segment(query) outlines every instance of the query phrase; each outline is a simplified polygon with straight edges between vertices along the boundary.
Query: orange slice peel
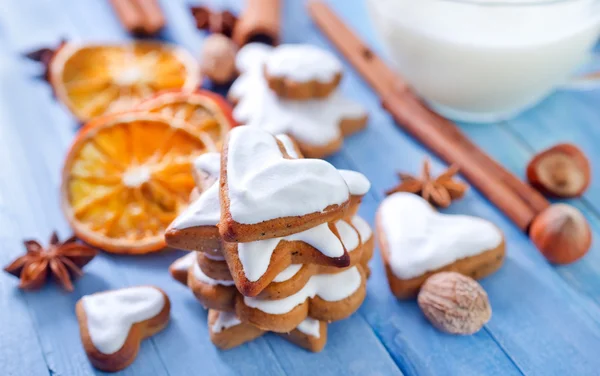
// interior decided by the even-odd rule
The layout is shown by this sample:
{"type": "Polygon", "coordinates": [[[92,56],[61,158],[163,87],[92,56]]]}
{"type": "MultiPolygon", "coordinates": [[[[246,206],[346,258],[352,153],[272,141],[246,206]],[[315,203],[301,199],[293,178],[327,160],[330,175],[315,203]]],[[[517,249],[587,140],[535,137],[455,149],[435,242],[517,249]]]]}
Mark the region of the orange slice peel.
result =
{"type": "Polygon", "coordinates": [[[85,122],[97,116],[130,110],[144,99],[152,96],[159,91],[178,89],[193,91],[200,85],[201,79],[198,62],[188,52],[179,47],[152,41],[137,41],[132,43],[117,45],[85,44],[69,42],[62,45],[56,50],[50,61],[48,69],[48,78],[58,99],[65,104],[80,121],[85,122]]]}
{"type": "Polygon", "coordinates": [[[187,206],[190,193],[195,186],[191,172],[193,159],[205,152],[217,150],[209,136],[192,134],[182,122],[156,114],[130,112],[101,117],[87,124],[77,135],[67,155],[63,169],[61,189],[62,207],[67,219],[77,236],[89,244],[112,253],[141,254],[158,251],[165,247],[163,232],[172,220],[187,206]]]}
{"type": "Polygon", "coordinates": [[[195,134],[207,134],[213,141],[217,145],[221,145],[227,133],[236,124],[232,114],[232,108],[225,98],[215,93],[204,90],[199,90],[191,92],[179,90],[160,93],[142,102],[137,108],[138,110],[161,114],[161,115],[183,121],[187,124],[188,130],[195,134]]]}

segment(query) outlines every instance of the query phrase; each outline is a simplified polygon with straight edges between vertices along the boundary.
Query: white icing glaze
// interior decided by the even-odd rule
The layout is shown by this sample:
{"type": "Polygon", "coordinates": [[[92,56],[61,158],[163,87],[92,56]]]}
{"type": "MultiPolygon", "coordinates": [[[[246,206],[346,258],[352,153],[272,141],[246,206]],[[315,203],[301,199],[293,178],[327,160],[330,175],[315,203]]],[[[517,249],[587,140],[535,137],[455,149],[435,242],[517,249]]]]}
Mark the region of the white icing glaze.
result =
{"type": "Polygon", "coordinates": [[[235,283],[234,281],[218,280],[212,278],[206,275],[199,266],[197,262],[193,264],[193,275],[196,279],[197,280],[206,284],[211,285],[233,286],[235,283]]]}
{"type": "Polygon", "coordinates": [[[170,226],[171,229],[179,230],[199,226],[215,226],[219,223],[221,214],[219,198],[219,184],[214,184],[205,191],[173,221],[170,226]]]}
{"type": "Polygon", "coordinates": [[[189,253],[182,257],[174,261],[172,265],[173,269],[181,271],[186,271],[196,262],[196,258],[197,256],[196,252],[189,252],[189,253]]]}
{"type": "Polygon", "coordinates": [[[273,282],[282,282],[286,281],[290,279],[299,272],[299,270],[304,266],[301,264],[292,264],[289,266],[277,275],[273,280],[273,282]]]}
{"type": "Polygon", "coordinates": [[[348,185],[349,189],[351,195],[359,195],[361,196],[366,194],[370,188],[370,183],[368,179],[362,174],[358,172],[349,170],[340,169],[339,171],[342,176],[348,185]]]}
{"type": "Polygon", "coordinates": [[[241,49],[236,58],[236,62],[241,74],[231,87],[229,95],[238,102],[233,112],[234,119],[243,124],[264,129],[273,134],[285,133],[290,135],[299,142],[311,145],[321,146],[329,144],[341,138],[340,123],[342,119],[359,119],[367,115],[364,107],[358,103],[347,99],[337,90],[325,99],[298,101],[281,99],[270,90],[265,80],[262,68],[264,59],[268,56],[268,52],[247,46],[241,49]]]}
{"type": "Polygon", "coordinates": [[[361,238],[361,243],[366,243],[372,236],[372,230],[367,222],[361,217],[357,215],[355,215],[352,219],[351,221],[353,226],[355,227],[359,234],[361,238]]]}
{"type": "Polygon", "coordinates": [[[241,320],[233,312],[226,312],[220,311],[212,327],[212,331],[215,333],[218,333],[224,330],[237,325],[241,324],[241,320]]]}
{"type": "Polygon", "coordinates": [[[445,215],[437,212],[423,199],[416,195],[408,193],[395,193],[384,200],[381,204],[378,213],[383,233],[387,240],[390,264],[392,271],[397,278],[408,279],[413,278],[450,264],[460,259],[476,255],[499,246],[503,239],[502,234],[498,228],[488,221],[475,217],[463,215],[445,215]]]}
{"type": "Polygon", "coordinates": [[[220,174],[220,153],[214,152],[210,152],[201,155],[196,158],[193,163],[194,169],[197,171],[202,172],[212,177],[218,178],[220,174]]]}
{"type": "Polygon", "coordinates": [[[299,156],[296,151],[294,144],[291,138],[287,135],[283,134],[276,135],[276,137],[283,144],[284,148],[289,156],[292,158],[299,158],[299,156]]]}
{"type": "Polygon", "coordinates": [[[324,82],[329,82],[333,80],[337,74],[341,74],[342,70],[342,65],[335,55],[326,50],[307,44],[283,44],[272,50],[272,52],[265,61],[265,68],[267,73],[271,76],[287,78],[297,82],[305,82],[313,80],[324,82]]]}
{"type": "Polygon", "coordinates": [[[238,255],[245,275],[248,280],[253,282],[258,280],[265,273],[268,268],[272,254],[280,241],[284,240],[289,241],[301,241],[306,243],[313,247],[328,257],[341,257],[344,253],[344,249],[340,239],[329,229],[327,222],[305,231],[280,238],[276,238],[244,243],[238,243],[238,255]]]}
{"type": "Polygon", "coordinates": [[[318,338],[320,337],[320,321],[314,319],[309,317],[308,317],[300,323],[296,328],[298,330],[305,334],[313,337],[318,338]]]}
{"type": "Polygon", "coordinates": [[[210,253],[204,252],[204,257],[205,257],[212,260],[217,261],[223,261],[225,260],[224,256],[220,255],[215,255],[210,253]]]}
{"type": "Polygon", "coordinates": [[[318,295],[321,299],[331,302],[342,300],[350,296],[357,291],[361,284],[361,276],[356,266],[339,273],[333,274],[320,274],[312,276],[302,289],[296,293],[285,298],[277,300],[267,300],[250,297],[244,297],[244,301],[247,306],[258,309],[269,314],[283,314],[289,312],[297,306],[305,302],[307,298],[312,298],[318,295]]]}
{"type": "Polygon", "coordinates": [[[249,43],[239,50],[236,55],[236,67],[239,72],[244,72],[253,69],[257,68],[262,70],[263,65],[266,59],[271,53],[273,47],[267,45],[262,43],[249,43]]]}
{"type": "Polygon", "coordinates": [[[124,344],[133,324],[147,320],[159,314],[165,306],[165,299],[162,293],[155,288],[147,286],[140,286],[82,296],[82,303],[86,314],[88,331],[91,341],[96,349],[104,354],[112,354],[118,351],[124,344]]]}
{"type": "Polygon", "coordinates": [[[338,220],[335,224],[337,230],[339,234],[343,244],[348,252],[351,252],[359,246],[360,242],[359,236],[357,232],[353,227],[343,220],[338,220]]]}
{"type": "Polygon", "coordinates": [[[227,184],[229,200],[229,209],[231,216],[236,222],[246,224],[255,224],[282,217],[299,216],[322,211],[330,205],[341,205],[349,199],[349,190],[344,180],[335,167],[323,160],[311,159],[284,159],[275,139],[271,134],[255,127],[241,126],[230,130],[229,137],[227,163],[227,184]]]}

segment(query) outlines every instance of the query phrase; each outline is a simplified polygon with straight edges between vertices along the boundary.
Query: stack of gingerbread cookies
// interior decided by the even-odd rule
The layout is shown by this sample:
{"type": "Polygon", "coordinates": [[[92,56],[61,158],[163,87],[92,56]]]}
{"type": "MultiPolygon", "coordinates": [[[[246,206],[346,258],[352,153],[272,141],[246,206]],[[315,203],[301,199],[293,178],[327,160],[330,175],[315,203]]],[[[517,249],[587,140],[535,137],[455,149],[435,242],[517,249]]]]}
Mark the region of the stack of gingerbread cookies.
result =
{"type": "Polygon", "coordinates": [[[214,344],[223,349],[232,348],[262,335],[267,331],[276,332],[292,342],[311,351],[320,351],[325,345],[328,322],[345,319],[359,308],[366,294],[367,264],[373,253],[374,242],[370,226],[356,214],[362,198],[371,186],[361,173],[337,169],[326,161],[314,159],[304,159],[296,143],[287,135],[275,135],[256,127],[241,126],[231,130],[221,153],[204,154],[195,162],[195,177],[199,194],[187,210],[174,221],[166,233],[167,243],[173,247],[194,251],[172,264],[171,271],[175,278],[187,284],[202,305],[209,309],[208,318],[210,337],[214,344]]]}
{"type": "Polygon", "coordinates": [[[300,44],[285,44],[273,47],[258,43],[252,43],[242,47],[236,56],[236,66],[241,75],[233,84],[227,97],[236,105],[232,114],[238,123],[262,128],[274,134],[284,133],[294,137],[304,155],[309,158],[321,158],[340,150],[344,138],[364,128],[367,123],[367,112],[363,106],[345,97],[339,89],[343,74],[343,66],[337,57],[328,51],[312,45],[300,44]]]}

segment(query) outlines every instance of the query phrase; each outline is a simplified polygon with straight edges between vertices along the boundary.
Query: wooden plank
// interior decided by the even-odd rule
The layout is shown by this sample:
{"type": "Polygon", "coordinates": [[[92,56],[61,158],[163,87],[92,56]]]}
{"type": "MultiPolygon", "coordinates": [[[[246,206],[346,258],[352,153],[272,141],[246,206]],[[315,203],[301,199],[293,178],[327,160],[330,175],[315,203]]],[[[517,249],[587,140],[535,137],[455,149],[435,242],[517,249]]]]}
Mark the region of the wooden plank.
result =
{"type": "MultiPolygon", "coordinates": [[[[494,318],[486,327],[489,333],[520,369],[526,373],[547,369],[551,365],[554,372],[573,372],[572,368],[575,364],[581,374],[589,372],[590,366],[597,366],[598,360],[593,351],[589,351],[589,346],[594,347],[600,338],[599,316],[595,313],[586,312],[591,304],[590,300],[574,291],[558,277],[554,270],[530,244],[529,240],[474,191],[463,200],[454,205],[450,212],[470,213],[492,220],[506,233],[508,260],[500,272],[482,282],[488,291],[494,310],[494,318]],[[564,347],[551,348],[546,344],[560,342],[564,347]],[[552,311],[552,317],[546,315],[548,311],[552,311]],[[559,311],[555,307],[565,307],[559,311]],[[554,323],[561,322],[559,328],[554,323]],[[572,356],[579,357],[576,362],[572,356]]],[[[356,89],[360,101],[367,104],[374,114],[371,124],[376,124],[372,128],[347,141],[346,154],[350,161],[360,170],[366,172],[378,194],[395,183],[395,169],[416,171],[424,154],[421,147],[395,129],[387,115],[383,114],[377,103],[366,90],[356,89]]],[[[370,29],[358,20],[352,18],[349,14],[360,14],[361,10],[338,4],[334,8],[364,37],[378,48],[370,29]]],[[[517,147],[516,143],[503,140],[502,147],[509,150],[517,147]]],[[[369,308],[365,305],[361,312],[369,308]]],[[[349,86],[353,86],[351,77],[349,86]]]]}

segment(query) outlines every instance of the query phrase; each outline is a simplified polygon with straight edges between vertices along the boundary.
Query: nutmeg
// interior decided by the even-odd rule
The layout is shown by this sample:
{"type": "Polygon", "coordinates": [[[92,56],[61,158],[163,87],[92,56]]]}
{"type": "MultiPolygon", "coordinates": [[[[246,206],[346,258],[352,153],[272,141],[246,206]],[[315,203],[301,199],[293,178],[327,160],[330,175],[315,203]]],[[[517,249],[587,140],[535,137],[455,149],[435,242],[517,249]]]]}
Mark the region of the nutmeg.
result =
{"type": "Polygon", "coordinates": [[[235,59],[237,51],[237,47],[232,40],[221,34],[211,34],[205,39],[202,47],[200,64],[203,74],[217,84],[222,84],[230,82],[236,75],[235,59]]]}
{"type": "Polygon", "coordinates": [[[562,197],[567,198],[580,196],[588,187],[591,179],[590,164],[587,158],[579,148],[571,144],[558,144],[536,155],[529,163],[527,169],[527,178],[531,185],[545,194],[555,197],[562,197]]]}
{"type": "Polygon", "coordinates": [[[418,304],[426,318],[437,328],[442,331],[453,334],[473,334],[480,330],[491,318],[491,307],[486,293],[479,283],[471,278],[455,272],[440,272],[429,277],[422,286],[418,296],[418,304]]]}
{"type": "Polygon", "coordinates": [[[571,205],[559,203],[550,206],[535,218],[530,227],[529,234],[532,241],[541,252],[551,263],[560,264],[569,264],[579,259],[585,255],[591,246],[592,236],[590,227],[586,219],[580,211],[571,205]]]}

